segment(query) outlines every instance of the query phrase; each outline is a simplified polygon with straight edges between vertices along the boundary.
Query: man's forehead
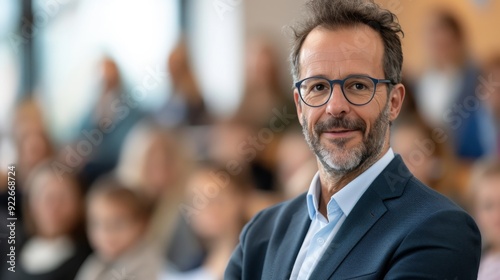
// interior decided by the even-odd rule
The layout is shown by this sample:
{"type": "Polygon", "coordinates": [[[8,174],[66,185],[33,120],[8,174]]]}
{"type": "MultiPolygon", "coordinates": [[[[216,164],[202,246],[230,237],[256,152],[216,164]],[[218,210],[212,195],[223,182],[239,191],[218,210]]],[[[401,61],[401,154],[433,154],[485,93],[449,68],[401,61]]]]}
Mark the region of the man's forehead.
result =
{"type": "Polygon", "coordinates": [[[354,26],[352,27],[347,27],[331,30],[319,27],[311,31],[304,42],[301,50],[300,57],[302,62],[313,62],[323,60],[338,61],[368,59],[380,58],[383,52],[383,48],[380,36],[372,29],[367,26],[354,26]]]}
{"type": "Polygon", "coordinates": [[[318,52],[311,49],[305,49],[301,54],[300,60],[302,65],[330,62],[332,63],[347,62],[363,61],[364,62],[368,61],[372,63],[378,62],[380,58],[372,53],[367,52],[358,50],[354,50],[336,51],[337,50],[322,51],[318,52]]]}

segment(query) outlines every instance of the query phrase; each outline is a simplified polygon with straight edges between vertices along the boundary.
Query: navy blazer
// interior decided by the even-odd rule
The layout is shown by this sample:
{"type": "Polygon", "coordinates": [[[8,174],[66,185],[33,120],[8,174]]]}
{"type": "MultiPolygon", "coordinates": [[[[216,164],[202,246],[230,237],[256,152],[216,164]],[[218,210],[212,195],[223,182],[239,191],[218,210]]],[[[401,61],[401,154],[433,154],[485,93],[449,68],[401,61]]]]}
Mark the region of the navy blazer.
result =
{"type": "MultiPolygon", "coordinates": [[[[444,279],[452,280],[465,279],[476,279],[479,265],[481,250],[481,242],[479,230],[471,217],[447,198],[430,189],[415,178],[409,171],[398,154],[365,192],[350,213],[313,271],[310,278],[315,280],[332,279],[444,279]]],[[[233,254],[225,272],[225,279],[242,279],[246,280],[267,279],[288,280],[295,261],[310,224],[306,203],[306,193],[292,200],[276,205],[257,214],[244,228],[240,237],[240,242],[233,254]]]]}

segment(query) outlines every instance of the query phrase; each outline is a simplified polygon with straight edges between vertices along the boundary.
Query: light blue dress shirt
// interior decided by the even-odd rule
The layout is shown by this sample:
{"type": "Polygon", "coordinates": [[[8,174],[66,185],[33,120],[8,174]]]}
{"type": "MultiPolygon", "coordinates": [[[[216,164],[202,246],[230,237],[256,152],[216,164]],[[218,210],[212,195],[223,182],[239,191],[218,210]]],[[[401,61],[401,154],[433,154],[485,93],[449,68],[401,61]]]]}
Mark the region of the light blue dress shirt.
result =
{"type": "Polygon", "coordinates": [[[321,192],[321,184],[318,172],[314,177],[307,194],[307,206],[311,223],[295,262],[290,279],[295,280],[303,280],[308,279],[311,273],[347,217],[365,191],[375,179],[392,160],[395,156],[391,147],[384,156],[364,172],[332,196],[327,206],[327,220],[319,211],[319,200],[321,192]]]}

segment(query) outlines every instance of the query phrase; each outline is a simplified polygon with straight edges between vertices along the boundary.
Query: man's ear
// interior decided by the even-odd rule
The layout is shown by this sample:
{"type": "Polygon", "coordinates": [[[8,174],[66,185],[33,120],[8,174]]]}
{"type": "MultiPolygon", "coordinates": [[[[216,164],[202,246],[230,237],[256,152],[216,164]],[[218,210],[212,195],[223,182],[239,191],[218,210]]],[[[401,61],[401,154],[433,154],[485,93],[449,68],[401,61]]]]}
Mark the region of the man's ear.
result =
{"type": "Polygon", "coordinates": [[[394,85],[391,91],[389,96],[390,108],[390,121],[393,122],[398,116],[401,110],[404,99],[406,94],[404,85],[400,83],[401,84],[394,85]]]}
{"type": "Polygon", "coordinates": [[[295,88],[293,93],[294,97],[294,100],[296,107],[298,119],[301,124],[302,118],[302,101],[300,97],[297,89],[295,88]]]}

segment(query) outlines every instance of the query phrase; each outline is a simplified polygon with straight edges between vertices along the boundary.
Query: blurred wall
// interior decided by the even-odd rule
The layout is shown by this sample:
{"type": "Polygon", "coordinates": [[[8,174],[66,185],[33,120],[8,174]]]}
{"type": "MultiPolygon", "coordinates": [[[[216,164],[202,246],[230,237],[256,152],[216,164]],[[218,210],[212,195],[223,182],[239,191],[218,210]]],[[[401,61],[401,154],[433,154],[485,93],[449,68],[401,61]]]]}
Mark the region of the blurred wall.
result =
{"type": "Polygon", "coordinates": [[[289,69],[288,58],[291,35],[290,30],[288,26],[295,23],[298,18],[302,18],[303,14],[302,12],[305,0],[253,0],[244,2],[245,31],[247,40],[256,36],[264,36],[270,40],[276,47],[280,56],[280,61],[282,62],[281,73],[281,78],[283,86],[288,90],[292,85],[292,81],[289,69]]]}
{"type": "Polygon", "coordinates": [[[423,58],[423,52],[421,39],[423,34],[423,24],[425,21],[427,12],[436,8],[446,8],[459,17],[465,30],[469,45],[474,56],[479,60],[483,60],[490,56],[492,52],[500,50],[500,38],[498,29],[500,26],[500,1],[496,0],[483,1],[463,0],[377,0],[377,2],[396,13],[399,19],[405,33],[405,37],[403,43],[403,48],[405,63],[404,67],[412,72],[419,72],[425,62],[423,58]]]}

